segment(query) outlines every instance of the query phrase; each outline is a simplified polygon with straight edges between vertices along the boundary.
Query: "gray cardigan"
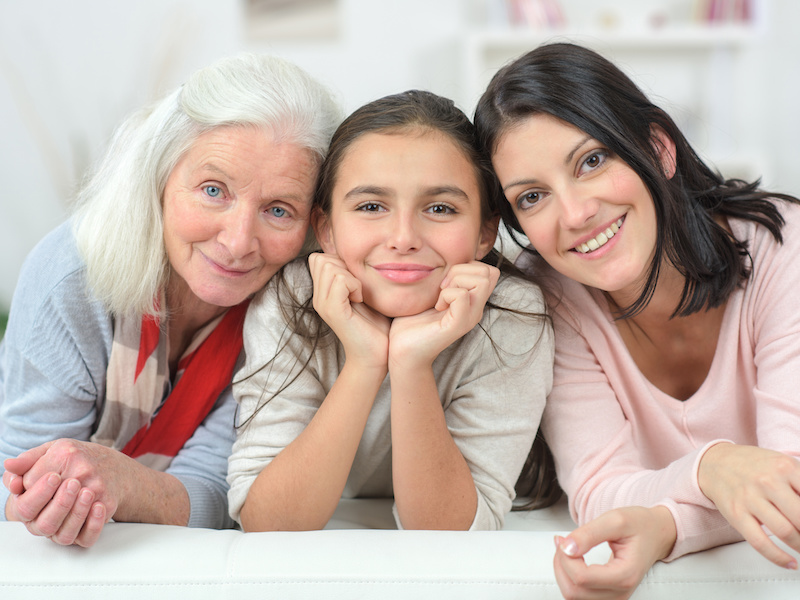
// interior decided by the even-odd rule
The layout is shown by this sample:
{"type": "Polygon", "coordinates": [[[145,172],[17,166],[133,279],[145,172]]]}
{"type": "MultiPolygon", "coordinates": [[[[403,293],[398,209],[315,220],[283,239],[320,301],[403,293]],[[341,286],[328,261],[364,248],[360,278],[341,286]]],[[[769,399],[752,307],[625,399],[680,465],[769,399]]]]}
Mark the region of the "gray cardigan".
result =
{"type": "MultiPolygon", "coordinates": [[[[88,292],[85,276],[85,266],[77,250],[69,221],[56,228],[36,246],[24,263],[13,299],[6,335],[0,344],[0,475],[3,460],[51,440],[62,438],[88,440],[99,420],[105,401],[106,372],[113,340],[113,320],[101,303],[88,292]]],[[[227,513],[227,460],[235,434],[233,427],[235,404],[229,386],[222,394],[209,415],[175,458],[167,471],[178,478],[187,490],[191,505],[189,526],[221,528],[232,525],[227,513]]],[[[8,490],[0,485],[0,509],[6,505],[8,490]]],[[[4,510],[0,510],[0,520],[5,518],[4,510]]]]}

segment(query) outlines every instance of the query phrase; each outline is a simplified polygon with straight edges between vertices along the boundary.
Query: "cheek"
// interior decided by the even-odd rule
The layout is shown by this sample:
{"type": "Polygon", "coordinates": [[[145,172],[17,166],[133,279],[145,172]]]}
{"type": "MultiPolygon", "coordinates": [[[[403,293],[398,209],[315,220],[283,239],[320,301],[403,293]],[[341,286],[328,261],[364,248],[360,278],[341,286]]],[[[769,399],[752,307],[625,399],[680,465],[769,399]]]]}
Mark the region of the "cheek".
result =
{"type": "Polygon", "coordinates": [[[277,232],[273,230],[262,235],[261,239],[262,257],[266,264],[270,265],[274,265],[278,268],[296,258],[303,246],[305,240],[307,228],[300,225],[290,231],[277,232]]]}

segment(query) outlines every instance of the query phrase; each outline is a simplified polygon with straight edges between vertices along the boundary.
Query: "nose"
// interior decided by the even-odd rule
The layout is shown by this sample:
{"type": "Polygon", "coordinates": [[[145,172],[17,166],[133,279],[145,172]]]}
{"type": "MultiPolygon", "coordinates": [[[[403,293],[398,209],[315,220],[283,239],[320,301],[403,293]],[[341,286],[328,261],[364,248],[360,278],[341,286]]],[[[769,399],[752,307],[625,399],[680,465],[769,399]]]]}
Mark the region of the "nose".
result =
{"type": "Polygon", "coordinates": [[[401,253],[411,253],[420,249],[422,243],[419,229],[420,225],[415,214],[411,211],[399,211],[395,214],[393,219],[388,220],[387,225],[389,229],[387,242],[391,249],[401,253]]]}
{"type": "Polygon", "coordinates": [[[257,250],[258,242],[256,231],[258,217],[252,209],[248,210],[247,203],[243,203],[234,210],[224,216],[216,239],[228,252],[233,260],[237,260],[243,258],[257,250]]]}
{"type": "Polygon", "coordinates": [[[589,194],[582,190],[573,187],[562,191],[559,199],[561,207],[561,220],[563,228],[572,229],[578,229],[585,225],[597,212],[599,207],[599,201],[591,194],[589,194]]]}

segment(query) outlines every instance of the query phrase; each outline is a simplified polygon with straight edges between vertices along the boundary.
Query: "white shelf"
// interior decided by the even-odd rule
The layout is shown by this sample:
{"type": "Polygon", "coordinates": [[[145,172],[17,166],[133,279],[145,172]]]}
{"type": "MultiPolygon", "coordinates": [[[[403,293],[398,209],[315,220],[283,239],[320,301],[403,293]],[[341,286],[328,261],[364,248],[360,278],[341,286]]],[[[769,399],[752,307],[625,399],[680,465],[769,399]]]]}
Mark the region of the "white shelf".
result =
{"type": "MultiPolygon", "coordinates": [[[[616,29],[585,28],[536,30],[520,28],[476,31],[463,40],[464,77],[466,95],[460,102],[467,112],[472,111],[491,78],[500,67],[526,52],[546,43],[564,41],[577,43],[594,49],[613,61],[632,77],[655,102],[670,112],[697,149],[719,165],[725,176],[746,174],[749,157],[745,157],[737,143],[740,129],[736,121],[736,95],[733,91],[739,57],[762,37],[763,30],[753,24],[688,24],[682,25],[666,25],[660,28],[616,29]]],[[[762,159],[751,166],[769,171],[762,159]]],[[[757,149],[749,148],[747,154],[762,155],[757,149]]]]}
{"type": "Polygon", "coordinates": [[[666,50],[675,49],[711,49],[725,47],[731,48],[748,44],[756,38],[755,30],[752,26],[728,24],[709,26],[702,25],[668,26],[660,28],[630,30],[618,29],[557,29],[535,30],[520,28],[482,31],[474,33],[470,36],[469,45],[476,50],[514,50],[519,48],[530,49],[548,41],[567,40],[591,46],[600,45],[611,48],[629,49],[633,48],[666,50]]]}

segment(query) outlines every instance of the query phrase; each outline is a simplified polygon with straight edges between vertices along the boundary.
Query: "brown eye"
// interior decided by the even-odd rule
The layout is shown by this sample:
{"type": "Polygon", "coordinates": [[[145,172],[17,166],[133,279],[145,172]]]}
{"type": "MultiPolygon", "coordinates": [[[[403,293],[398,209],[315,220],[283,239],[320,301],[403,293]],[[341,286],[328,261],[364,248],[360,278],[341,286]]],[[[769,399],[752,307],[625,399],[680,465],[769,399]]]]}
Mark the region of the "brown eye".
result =
{"type": "Polygon", "coordinates": [[[540,193],[533,191],[529,191],[520,196],[517,201],[517,209],[524,210],[533,206],[538,203],[541,197],[540,193]]]}

